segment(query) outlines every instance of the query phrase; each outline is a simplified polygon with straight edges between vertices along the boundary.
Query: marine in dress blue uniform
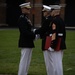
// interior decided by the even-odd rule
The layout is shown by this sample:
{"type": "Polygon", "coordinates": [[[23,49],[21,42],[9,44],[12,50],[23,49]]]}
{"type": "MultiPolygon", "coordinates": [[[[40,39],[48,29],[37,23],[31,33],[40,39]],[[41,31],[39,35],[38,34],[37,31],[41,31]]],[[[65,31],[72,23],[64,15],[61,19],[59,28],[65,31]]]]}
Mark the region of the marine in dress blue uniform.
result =
{"type": "Polygon", "coordinates": [[[26,3],[24,3],[20,5],[19,5],[22,11],[22,15],[21,13],[19,20],[18,21],[19,32],[20,30],[19,44],[18,43],[19,47],[20,49],[21,47],[21,56],[19,66],[18,75],[27,75],[28,73],[28,69],[30,64],[32,53],[32,48],[34,48],[34,42],[35,36],[33,32],[32,31],[32,24],[29,18],[28,19],[28,14],[29,16],[31,5],[30,7],[30,2],[26,3]]]}
{"type": "Polygon", "coordinates": [[[41,39],[42,39],[42,50],[44,51],[45,50],[44,46],[45,48],[46,35],[47,37],[50,33],[50,24],[52,20],[52,16],[50,15],[51,11],[51,8],[49,6],[45,5],[43,5],[43,10],[42,10],[44,17],[43,15],[44,19],[45,20],[43,20],[41,28],[40,28],[36,30],[35,29],[35,34],[39,34],[41,39]]]}
{"type": "Polygon", "coordinates": [[[66,49],[66,45],[65,41],[66,39],[66,35],[65,24],[63,20],[60,16],[60,12],[61,6],[57,5],[51,5],[49,6],[53,9],[52,10],[51,16],[53,16],[53,21],[52,19],[50,30],[50,34],[48,34],[52,37],[51,42],[51,46],[47,49],[49,50],[44,51],[45,64],[46,64],[47,75],[63,75],[63,63],[62,65],[63,53],[64,49],[66,49]],[[59,41],[58,42],[59,37],[61,39],[59,47],[60,49],[57,50],[56,48],[59,41]]]}
{"type": "Polygon", "coordinates": [[[35,34],[40,34],[40,36],[42,40],[42,48],[44,56],[45,63],[46,67],[47,75],[63,75],[63,67],[62,62],[63,54],[63,50],[66,49],[66,42],[65,44],[66,36],[65,23],[64,22],[60,16],[60,12],[61,6],[59,5],[50,5],[50,12],[48,11],[49,9],[49,7],[45,5],[44,7],[43,5],[44,9],[44,13],[47,12],[51,13],[49,14],[51,15],[47,15],[46,14],[45,19],[41,28],[37,30],[35,30],[35,34]],[[50,47],[46,50],[45,48],[46,38],[47,36],[51,36],[51,43],[50,47]],[[58,38],[61,38],[61,41],[59,47],[61,49],[57,50],[56,48],[58,43],[58,38]]]}

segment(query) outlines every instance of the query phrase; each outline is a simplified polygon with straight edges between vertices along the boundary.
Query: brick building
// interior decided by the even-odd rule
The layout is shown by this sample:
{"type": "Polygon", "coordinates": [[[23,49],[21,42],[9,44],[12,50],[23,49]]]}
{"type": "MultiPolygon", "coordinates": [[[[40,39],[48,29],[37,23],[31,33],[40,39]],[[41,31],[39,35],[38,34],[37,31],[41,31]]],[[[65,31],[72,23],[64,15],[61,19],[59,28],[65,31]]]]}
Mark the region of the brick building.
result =
{"type": "Polygon", "coordinates": [[[74,15],[75,11],[72,9],[75,7],[74,0],[72,1],[70,0],[0,0],[0,26],[7,26],[7,25],[11,27],[15,27],[17,24],[17,19],[18,19],[21,12],[20,11],[19,4],[23,3],[24,2],[29,2],[30,1],[31,3],[32,9],[30,17],[32,21],[34,26],[37,27],[41,26],[42,18],[42,10],[41,12],[42,8],[42,4],[47,4],[45,5],[54,4],[56,2],[60,2],[62,4],[66,4],[66,7],[61,9],[61,17],[65,20],[66,26],[71,26],[75,27],[74,21],[75,19],[75,13],[74,15]]]}

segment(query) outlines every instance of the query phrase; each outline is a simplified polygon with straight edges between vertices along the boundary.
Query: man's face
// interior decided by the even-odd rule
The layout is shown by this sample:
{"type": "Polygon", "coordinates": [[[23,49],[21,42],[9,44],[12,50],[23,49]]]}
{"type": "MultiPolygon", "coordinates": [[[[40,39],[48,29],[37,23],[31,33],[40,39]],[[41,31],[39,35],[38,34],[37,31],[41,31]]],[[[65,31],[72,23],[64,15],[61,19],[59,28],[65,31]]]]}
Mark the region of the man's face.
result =
{"type": "Polygon", "coordinates": [[[43,16],[46,17],[48,12],[47,11],[43,11],[43,16]]]}
{"type": "Polygon", "coordinates": [[[30,14],[30,8],[22,8],[22,13],[26,14],[30,14]]]}

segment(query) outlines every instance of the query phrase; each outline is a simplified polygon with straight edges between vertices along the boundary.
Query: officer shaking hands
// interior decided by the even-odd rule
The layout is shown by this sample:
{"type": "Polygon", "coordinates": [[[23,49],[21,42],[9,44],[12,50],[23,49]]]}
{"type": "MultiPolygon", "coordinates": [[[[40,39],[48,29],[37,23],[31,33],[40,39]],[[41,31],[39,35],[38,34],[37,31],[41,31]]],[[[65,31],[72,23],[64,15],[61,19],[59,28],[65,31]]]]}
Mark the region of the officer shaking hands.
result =
{"type": "Polygon", "coordinates": [[[63,66],[62,62],[63,56],[63,50],[66,49],[66,45],[65,41],[66,39],[66,35],[65,24],[63,20],[60,16],[60,11],[62,6],[58,5],[54,5],[46,6],[48,5],[43,5],[43,15],[45,18],[43,22],[42,27],[36,30],[35,29],[35,34],[40,34],[40,38],[42,39],[42,48],[44,56],[45,63],[46,67],[47,75],[63,75],[63,66]],[[50,41],[51,44],[49,44],[48,48],[45,48],[47,42],[47,46],[49,42],[50,41]],[[51,37],[50,38],[50,40],[49,40],[47,40],[47,36],[51,37]]]}
{"type": "Polygon", "coordinates": [[[32,24],[29,18],[28,17],[28,16],[30,13],[31,8],[30,3],[31,2],[26,2],[28,3],[24,3],[19,5],[21,9],[22,13],[19,18],[18,21],[18,25],[20,34],[19,41],[19,48],[21,48],[21,56],[19,66],[18,75],[27,75],[28,73],[28,69],[30,64],[32,53],[32,48],[34,48],[34,42],[35,36],[33,32],[32,31],[32,24]]]}

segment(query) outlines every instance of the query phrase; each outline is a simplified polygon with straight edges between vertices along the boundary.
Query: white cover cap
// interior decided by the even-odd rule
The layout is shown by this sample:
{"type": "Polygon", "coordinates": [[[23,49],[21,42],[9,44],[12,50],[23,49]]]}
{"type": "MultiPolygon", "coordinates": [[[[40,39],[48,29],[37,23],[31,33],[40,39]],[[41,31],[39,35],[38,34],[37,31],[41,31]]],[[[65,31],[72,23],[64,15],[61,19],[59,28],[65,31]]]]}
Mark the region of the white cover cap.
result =
{"type": "Polygon", "coordinates": [[[61,9],[62,6],[60,5],[48,5],[52,8],[50,9],[61,9]]]}
{"type": "Polygon", "coordinates": [[[47,6],[48,5],[43,5],[43,10],[41,11],[51,11],[51,7],[47,6]]]}
{"type": "Polygon", "coordinates": [[[30,3],[31,2],[27,2],[27,3],[20,4],[19,6],[22,8],[26,7],[27,8],[31,8],[30,3]]]}

